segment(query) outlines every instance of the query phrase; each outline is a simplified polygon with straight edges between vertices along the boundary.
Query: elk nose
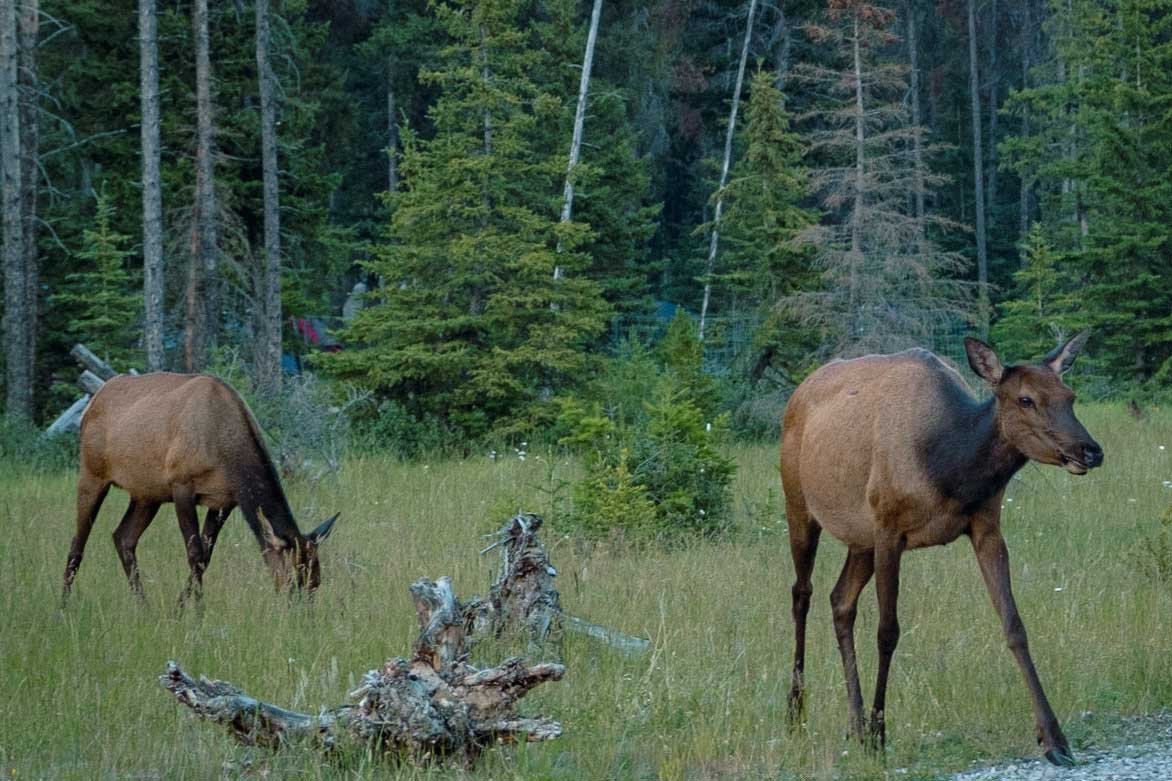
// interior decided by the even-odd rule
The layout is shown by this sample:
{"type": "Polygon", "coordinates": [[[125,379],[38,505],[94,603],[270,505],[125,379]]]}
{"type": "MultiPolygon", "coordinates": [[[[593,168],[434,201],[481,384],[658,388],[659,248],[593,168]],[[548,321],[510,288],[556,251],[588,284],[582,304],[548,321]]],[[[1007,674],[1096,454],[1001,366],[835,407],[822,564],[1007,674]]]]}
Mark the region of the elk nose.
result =
{"type": "Polygon", "coordinates": [[[1096,443],[1092,443],[1083,446],[1084,455],[1084,460],[1087,466],[1092,468],[1100,466],[1103,462],[1104,458],[1104,454],[1102,448],[1096,443]]]}

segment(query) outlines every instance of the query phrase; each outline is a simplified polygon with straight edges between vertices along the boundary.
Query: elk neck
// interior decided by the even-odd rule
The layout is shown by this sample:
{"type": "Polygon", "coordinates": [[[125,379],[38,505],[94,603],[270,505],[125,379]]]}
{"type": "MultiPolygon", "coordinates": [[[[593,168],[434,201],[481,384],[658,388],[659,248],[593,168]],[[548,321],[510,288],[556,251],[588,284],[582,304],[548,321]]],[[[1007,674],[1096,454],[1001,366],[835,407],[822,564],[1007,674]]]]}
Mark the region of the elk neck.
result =
{"type": "Polygon", "coordinates": [[[942,495],[960,504],[963,513],[970,514],[978,510],[1000,492],[1028,459],[1004,438],[999,428],[997,404],[995,397],[979,402],[958,388],[958,394],[945,405],[945,411],[929,428],[921,446],[922,463],[931,482],[942,495]]]}

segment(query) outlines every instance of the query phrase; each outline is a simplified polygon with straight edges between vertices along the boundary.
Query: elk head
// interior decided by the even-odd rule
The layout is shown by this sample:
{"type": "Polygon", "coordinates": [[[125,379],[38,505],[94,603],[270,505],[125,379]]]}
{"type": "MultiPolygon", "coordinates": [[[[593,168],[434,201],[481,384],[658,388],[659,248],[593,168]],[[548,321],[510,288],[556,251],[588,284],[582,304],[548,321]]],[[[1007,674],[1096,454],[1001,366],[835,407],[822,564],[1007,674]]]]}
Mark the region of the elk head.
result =
{"type": "Polygon", "coordinates": [[[996,401],[998,428],[1003,438],[1021,454],[1040,463],[1063,466],[1069,473],[1081,475],[1103,463],[1103,450],[1076,418],[1073,409],[1076,394],[1062,381],[1062,376],[1071,366],[1087,340],[1089,332],[1083,331],[1055,349],[1037,364],[1004,367],[992,348],[978,339],[966,336],[965,345],[970,365],[975,373],[991,386],[996,401]]]}
{"type": "Polygon", "coordinates": [[[291,584],[296,591],[306,590],[310,595],[319,587],[321,578],[318,547],[330,534],[339,514],[332,516],[307,535],[298,535],[290,539],[285,539],[278,536],[262,512],[258,512],[262,532],[266,541],[264,555],[274,574],[278,590],[283,590],[291,584]],[[293,577],[290,583],[290,573],[293,577]]]}

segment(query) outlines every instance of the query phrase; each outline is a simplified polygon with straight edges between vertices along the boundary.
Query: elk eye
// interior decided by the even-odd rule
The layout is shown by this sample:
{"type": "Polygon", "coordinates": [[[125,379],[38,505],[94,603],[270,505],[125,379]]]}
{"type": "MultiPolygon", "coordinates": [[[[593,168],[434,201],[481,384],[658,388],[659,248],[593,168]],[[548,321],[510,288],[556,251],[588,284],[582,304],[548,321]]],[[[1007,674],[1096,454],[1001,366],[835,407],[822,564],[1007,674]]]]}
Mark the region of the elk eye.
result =
{"type": "Polygon", "coordinates": [[[1034,408],[1035,404],[1032,398],[1024,396],[1019,398],[1019,404],[1025,409],[1030,409],[1034,408]]]}

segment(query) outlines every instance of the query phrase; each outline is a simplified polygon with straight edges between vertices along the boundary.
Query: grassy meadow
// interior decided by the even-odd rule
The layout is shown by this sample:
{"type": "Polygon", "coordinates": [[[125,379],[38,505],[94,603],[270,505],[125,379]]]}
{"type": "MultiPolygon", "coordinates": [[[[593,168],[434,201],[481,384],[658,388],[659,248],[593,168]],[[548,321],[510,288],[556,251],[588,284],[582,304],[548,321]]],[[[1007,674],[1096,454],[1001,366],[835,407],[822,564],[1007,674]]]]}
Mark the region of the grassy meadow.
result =
{"type": "MultiPolygon", "coordinates": [[[[1029,700],[966,542],[913,553],[904,559],[900,612],[903,636],[894,661],[888,708],[889,747],[884,762],[845,742],[846,706],[841,667],[831,625],[828,594],[844,558],[842,545],[824,536],[817,566],[808,650],[808,722],[792,734],[784,722],[792,652],[789,558],[774,445],[735,446],[737,532],[725,541],[640,553],[584,546],[546,530],[565,608],[575,615],[654,639],[654,652],[631,659],[579,637],[565,642],[566,678],[535,690],[521,709],[560,718],[567,732],[555,742],[491,750],[473,772],[397,767],[361,756],[329,761],[295,747],[275,754],[239,747],[219,729],[197,721],[157,685],[167,659],[177,659],[188,672],[229,680],[262,699],[304,711],[339,704],[365,671],[410,650],[416,623],[406,587],[417,578],[450,575],[462,598],[486,591],[497,556],[478,556],[481,538],[517,509],[547,512],[562,480],[573,478],[577,465],[557,453],[410,464],[352,458],[335,479],[286,486],[303,530],[337,510],[343,514],[322,552],[323,584],[313,604],[293,604],[277,593],[239,513],[230,518],[207,575],[204,613],[174,610],[188,568],[171,506],[164,507],[138,547],[148,605],[136,607],[109,539],[127,500],[113,489],[95,527],[68,611],[57,609],[61,576],[74,523],[74,474],[34,472],[6,463],[0,475],[0,770],[3,779],[192,778],[433,778],[668,779],[930,777],[1007,757],[1036,755],[1029,700]]],[[[1086,406],[1079,415],[1106,450],[1105,467],[1079,479],[1053,467],[1027,466],[1009,486],[1004,518],[1016,593],[1043,682],[1075,750],[1120,739],[1117,718],[1172,706],[1172,561],[1163,561],[1165,580],[1153,576],[1157,558],[1149,550],[1172,499],[1172,410],[1153,410],[1138,423],[1120,407],[1086,406]]],[[[865,697],[873,690],[875,607],[871,586],[861,600],[857,634],[865,697]]],[[[513,649],[484,646],[475,652],[494,664],[513,649]]]]}

